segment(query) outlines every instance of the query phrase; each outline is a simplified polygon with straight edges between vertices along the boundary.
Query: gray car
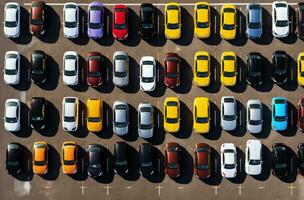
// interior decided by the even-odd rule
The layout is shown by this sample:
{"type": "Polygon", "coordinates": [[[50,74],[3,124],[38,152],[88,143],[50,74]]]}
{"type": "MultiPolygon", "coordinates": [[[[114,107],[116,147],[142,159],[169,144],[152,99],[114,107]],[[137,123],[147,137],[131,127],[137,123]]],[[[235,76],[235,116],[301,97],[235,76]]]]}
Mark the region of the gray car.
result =
{"type": "Polygon", "coordinates": [[[263,118],[262,113],[263,113],[261,100],[253,99],[252,100],[248,100],[247,105],[247,129],[249,132],[254,134],[259,133],[262,131],[263,118]]]}
{"type": "Polygon", "coordinates": [[[124,51],[116,51],[113,56],[113,81],[114,85],[121,87],[126,86],[129,84],[129,58],[128,54],[124,51]]]}
{"type": "Polygon", "coordinates": [[[248,4],[246,8],[247,13],[246,26],[247,30],[246,28],[247,37],[251,39],[256,39],[261,38],[262,34],[262,25],[263,27],[262,20],[262,9],[260,5],[259,4],[251,3],[253,4],[248,4]]]}
{"type": "Polygon", "coordinates": [[[231,96],[223,96],[221,100],[221,126],[223,130],[230,131],[235,130],[237,126],[237,105],[235,97],[231,96]]]}
{"type": "Polygon", "coordinates": [[[138,107],[138,131],[139,137],[144,138],[149,138],[153,137],[153,135],[154,127],[153,129],[154,123],[154,111],[153,106],[149,103],[140,103],[138,107]]]}
{"type": "Polygon", "coordinates": [[[127,103],[122,101],[115,101],[113,105],[113,132],[118,135],[121,136],[125,135],[128,133],[129,121],[129,108],[127,103]]]}

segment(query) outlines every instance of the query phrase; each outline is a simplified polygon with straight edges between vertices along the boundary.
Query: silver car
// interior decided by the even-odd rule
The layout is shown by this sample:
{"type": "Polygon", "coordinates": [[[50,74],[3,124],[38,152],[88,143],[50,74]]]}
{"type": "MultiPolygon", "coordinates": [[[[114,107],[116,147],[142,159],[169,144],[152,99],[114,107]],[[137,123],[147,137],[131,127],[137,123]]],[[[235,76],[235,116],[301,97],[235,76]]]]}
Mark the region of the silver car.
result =
{"type": "Polygon", "coordinates": [[[138,107],[138,131],[139,137],[144,138],[149,138],[153,137],[153,135],[154,127],[153,129],[154,123],[154,111],[153,106],[149,103],[140,103],[138,107]]]}
{"type": "Polygon", "coordinates": [[[231,96],[223,96],[221,100],[221,126],[223,130],[230,131],[235,130],[237,126],[237,105],[235,97],[231,96]]]}
{"type": "Polygon", "coordinates": [[[263,112],[262,108],[262,104],[260,100],[256,99],[251,99],[253,100],[248,100],[247,105],[247,128],[248,132],[253,133],[253,134],[260,133],[262,130],[263,118],[262,114],[263,112]]]}
{"type": "Polygon", "coordinates": [[[118,135],[121,136],[125,135],[128,133],[129,121],[129,108],[127,103],[122,101],[115,101],[113,105],[113,132],[118,135]]]}
{"type": "Polygon", "coordinates": [[[124,51],[116,51],[113,56],[113,81],[114,85],[121,87],[126,86],[129,84],[129,58],[128,54],[124,51]]]}

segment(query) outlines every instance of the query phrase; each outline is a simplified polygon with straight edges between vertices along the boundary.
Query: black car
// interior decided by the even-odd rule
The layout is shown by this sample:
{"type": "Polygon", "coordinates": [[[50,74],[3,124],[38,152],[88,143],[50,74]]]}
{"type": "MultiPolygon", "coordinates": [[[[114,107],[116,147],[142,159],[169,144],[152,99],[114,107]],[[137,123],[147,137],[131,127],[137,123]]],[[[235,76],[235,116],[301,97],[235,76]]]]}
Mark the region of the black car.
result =
{"type": "Polygon", "coordinates": [[[90,144],[88,147],[87,151],[88,159],[88,175],[95,178],[101,176],[103,172],[102,169],[102,153],[103,151],[101,146],[97,144],[90,144]]]}
{"type": "Polygon", "coordinates": [[[304,174],[304,144],[302,143],[298,145],[298,168],[300,173],[303,174],[304,174]]]}
{"type": "Polygon", "coordinates": [[[140,10],[140,25],[139,31],[142,38],[149,39],[155,36],[156,34],[156,26],[155,19],[156,21],[155,13],[155,9],[153,5],[149,3],[145,3],[141,5],[140,10]]]}
{"type": "Polygon", "coordinates": [[[7,143],[6,156],[6,169],[8,174],[16,175],[20,173],[22,169],[22,151],[21,146],[17,143],[9,143],[8,145],[7,143]]]}
{"type": "Polygon", "coordinates": [[[45,128],[46,126],[46,106],[47,102],[46,102],[45,98],[39,97],[33,97],[31,103],[31,127],[36,130],[40,130],[45,128]]]}
{"type": "Polygon", "coordinates": [[[114,172],[118,174],[124,174],[128,173],[129,169],[127,155],[127,144],[124,142],[116,142],[118,143],[114,144],[114,172]]]}
{"type": "Polygon", "coordinates": [[[263,62],[261,54],[256,52],[251,52],[253,53],[248,53],[247,58],[247,82],[249,85],[256,86],[260,85],[263,81],[263,72],[262,68],[263,62]]]}
{"type": "Polygon", "coordinates": [[[47,62],[47,58],[46,54],[42,51],[38,50],[34,50],[32,53],[31,58],[31,78],[33,82],[39,85],[40,84],[44,83],[46,80],[46,74],[47,62]]]}
{"type": "Polygon", "coordinates": [[[285,51],[275,51],[272,56],[273,69],[272,74],[272,79],[275,83],[280,84],[282,84],[286,82],[287,80],[287,73],[288,61],[288,57],[285,51]]]}
{"type": "Polygon", "coordinates": [[[288,155],[287,148],[284,144],[280,143],[274,143],[272,147],[272,174],[278,177],[283,177],[288,175],[288,159],[286,158],[290,157],[288,155]]]}
{"type": "Polygon", "coordinates": [[[152,175],[154,172],[153,161],[152,148],[150,144],[148,143],[142,143],[139,147],[139,170],[140,174],[144,175],[152,175]]]}

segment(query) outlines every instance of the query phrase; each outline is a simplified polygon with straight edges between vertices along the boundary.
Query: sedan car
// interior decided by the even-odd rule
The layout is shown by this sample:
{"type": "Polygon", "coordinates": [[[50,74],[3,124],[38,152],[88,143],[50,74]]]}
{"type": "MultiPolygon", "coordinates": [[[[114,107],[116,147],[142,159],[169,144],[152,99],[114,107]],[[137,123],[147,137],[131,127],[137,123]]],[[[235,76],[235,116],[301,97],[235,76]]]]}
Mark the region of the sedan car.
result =
{"type": "Polygon", "coordinates": [[[102,157],[103,151],[102,147],[98,144],[89,144],[87,151],[88,163],[88,175],[94,178],[101,176],[103,174],[102,165],[102,157]]]}
{"type": "Polygon", "coordinates": [[[38,37],[43,36],[41,35],[45,34],[46,28],[45,20],[46,12],[46,5],[44,1],[37,0],[33,0],[30,9],[30,18],[29,20],[30,24],[30,28],[29,28],[32,35],[34,35],[38,37]]]}
{"type": "Polygon", "coordinates": [[[33,160],[32,162],[33,166],[33,170],[34,174],[42,175],[47,173],[48,171],[48,152],[49,148],[47,143],[43,141],[38,141],[40,142],[35,142],[33,146],[33,160]]]}
{"type": "Polygon", "coordinates": [[[231,40],[236,38],[237,19],[237,11],[235,6],[231,4],[225,4],[227,5],[223,5],[221,9],[221,16],[220,23],[221,21],[220,28],[220,34],[221,38],[227,40],[231,40]]]}
{"type": "Polygon", "coordinates": [[[209,53],[204,51],[197,51],[194,57],[193,74],[194,75],[193,82],[196,85],[201,87],[208,86],[209,86],[210,82],[210,63],[211,65],[210,57],[209,53]]]}
{"type": "Polygon", "coordinates": [[[143,3],[142,5],[141,3],[139,14],[140,21],[139,28],[139,33],[143,39],[150,39],[154,37],[156,34],[156,11],[154,6],[150,3],[143,3]]]}
{"type": "Polygon", "coordinates": [[[247,129],[249,133],[255,134],[259,133],[262,131],[263,121],[263,107],[261,101],[257,99],[252,99],[247,101],[247,129]]]}
{"type": "Polygon", "coordinates": [[[4,126],[5,130],[13,132],[19,131],[21,127],[21,119],[20,121],[21,115],[20,117],[21,111],[21,104],[19,100],[17,99],[7,99],[5,103],[4,120],[4,126]]]}
{"type": "Polygon", "coordinates": [[[278,143],[274,143],[272,146],[272,173],[274,176],[281,177],[286,177],[288,174],[288,159],[290,155],[288,155],[288,151],[286,146],[284,145],[286,144],[278,143]]]}
{"type": "Polygon", "coordinates": [[[30,113],[31,127],[32,128],[36,130],[40,130],[45,128],[46,126],[46,109],[47,103],[44,97],[33,97],[31,101],[31,109],[30,113]]]}
{"type": "Polygon", "coordinates": [[[264,76],[263,71],[263,60],[261,54],[257,52],[252,52],[247,54],[247,73],[246,80],[248,84],[253,86],[254,87],[258,86],[259,85],[263,82],[264,76]]]}
{"type": "Polygon", "coordinates": [[[124,5],[115,5],[112,12],[113,13],[112,26],[112,33],[114,38],[118,40],[123,40],[127,39],[129,30],[128,19],[128,8],[124,5]]]}
{"type": "Polygon", "coordinates": [[[127,103],[122,101],[115,101],[113,105],[113,132],[118,135],[121,136],[125,135],[128,133],[129,129],[129,107],[127,103]]]}
{"type": "Polygon", "coordinates": [[[77,172],[77,154],[78,148],[76,143],[71,141],[66,141],[68,142],[64,142],[62,146],[62,155],[61,159],[62,165],[62,169],[64,174],[76,174],[77,172]]]}
{"type": "Polygon", "coordinates": [[[237,58],[234,52],[223,52],[222,56],[221,57],[221,81],[222,85],[227,86],[235,86],[237,81],[237,58]]]}
{"type": "Polygon", "coordinates": [[[153,56],[145,56],[141,58],[140,63],[140,87],[142,91],[150,92],[155,90],[156,86],[156,62],[153,56]]]}
{"type": "Polygon", "coordinates": [[[193,131],[197,133],[208,133],[210,129],[210,103],[208,98],[204,97],[197,97],[194,99],[193,106],[193,131]]]}
{"type": "Polygon", "coordinates": [[[128,147],[126,143],[124,142],[118,142],[114,144],[114,149],[113,154],[114,160],[113,158],[114,164],[114,172],[118,174],[127,174],[129,171],[128,152],[127,154],[128,148],[128,147]]]}
{"type": "Polygon", "coordinates": [[[89,86],[96,87],[100,86],[103,82],[103,59],[102,55],[98,52],[89,52],[87,58],[87,82],[89,86]]]}
{"type": "Polygon", "coordinates": [[[283,97],[274,97],[273,99],[272,97],[271,108],[272,116],[271,121],[272,129],[276,130],[277,131],[283,131],[287,129],[288,125],[288,106],[287,99],[283,97]]]}
{"type": "Polygon", "coordinates": [[[197,143],[194,150],[194,173],[198,178],[203,179],[209,178],[211,175],[211,149],[209,145],[205,143],[197,143]]]}
{"type": "Polygon", "coordinates": [[[289,35],[290,31],[289,10],[288,5],[286,1],[274,1],[272,4],[272,32],[274,37],[281,38],[287,37],[289,35]]]}
{"type": "Polygon", "coordinates": [[[164,60],[164,82],[166,86],[170,88],[174,88],[178,86],[180,83],[180,58],[178,54],[174,53],[167,53],[164,60]]]}
{"type": "Polygon", "coordinates": [[[19,4],[14,2],[9,2],[5,4],[4,9],[4,19],[3,24],[4,32],[4,36],[10,38],[15,38],[19,37],[20,33],[20,12],[21,12],[19,4]]]}
{"type": "Polygon", "coordinates": [[[5,83],[11,85],[15,85],[19,84],[20,80],[20,53],[16,51],[7,51],[5,54],[4,62],[4,66],[3,73],[4,73],[3,78],[5,83]]]}
{"type": "Polygon", "coordinates": [[[247,5],[246,9],[247,13],[246,24],[246,33],[248,38],[252,39],[256,39],[261,38],[263,31],[263,27],[262,29],[263,24],[262,19],[263,21],[262,15],[262,8],[259,4],[253,3],[251,3],[247,5]]]}
{"type": "Polygon", "coordinates": [[[102,3],[98,2],[91,2],[88,7],[88,22],[87,33],[90,38],[95,39],[99,39],[103,37],[104,31],[104,27],[103,29],[104,23],[104,8],[102,3]]]}
{"type": "Polygon", "coordinates": [[[301,98],[298,102],[297,104],[298,118],[297,126],[300,131],[303,131],[304,129],[304,98],[301,98]]]}
{"type": "Polygon", "coordinates": [[[230,131],[235,130],[237,126],[237,106],[236,99],[232,96],[223,96],[221,99],[221,126],[223,130],[230,131]]]}
{"type": "Polygon", "coordinates": [[[283,84],[287,81],[288,71],[288,57],[285,51],[274,51],[272,57],[273,68],[272,73],[272,81],[279,85],[282,84],[283,84]]]}
{"type": "Polygon", "coordinates": [[[101,99],[97,98],[92,98],[88,99],[86,104],[87,110],[87,117],[86,119],[87,123],[87,127],[88,131],[94,132],[98,132],[102,130],[103,126],[103,102],[101,99]]]}
{"type": "Polygon", "coordinates": [[[67,51],[64,53],[63,60],[63,68],[62,72],[63,76],[63,83],[66,85],[73,86],[78,84],[79,78],[79,57],[76,51],[67,51]]]}
{"type": "Polygon", "coordinates": [[[140,144],[138,152],[139,152],[139,173],[143,175],[144,176],[148,176],[153,174],[154,173],[153,156],[152,145],[149,143],[143,143],[141,144],[140,144]]]}
{"type": "Polygon", "coordinates": [[[167,97],[164,102],[164,130],[167,132],[171,133],[175,133],[179,131],[180,129],[180,103],[178,98],[176,97],[167,97]]]}
{"type": "Polygon", "coordinates": [[[34,50],[31,55],[31,80],[36,84],[42,84],[46,82],[47,72],[47,58],[46,54],[42,51],[38,50],[34,50]]]}
{"type": "Polygon", "coordinates": [[[77,4],[75,3],[65,3],[63,7],[63,29],[64,37],[69,38],[77,38],[79,35],[79,9],[77,4]]]}
{"type": "Polygon", "coordinates": [[[21,145],[17,143],[8,143],[6,149],[6,170],[8,174],[15,175],[19,174],[22,170],[23,164],[23,151],[21,145]]]}
{"type": "Polygon", "coordinates": [[[181,172],[180,168],[181,164],[180,159],[180,152],[181,150],[179,144],[174,142],[168,142],[170,143],[166,143],[164,151],[165,159],[165,172],[169,177],[174,178],[179,177],[181,172]]]}
{"type": "Polygon", "coordinates": [[[221,146],[221,151],[220,149],[221,155],[221,173],[224,178],[235,178],[237,174],[237,153],[235,145],[232,143],[223,143],[221,146]]]}
{"type": "Polygon", "coordinates": [[[127,86],[129,83],[129,58],[128,54],[124,51],[116,51],[113,56],[113,81],[114,85],[118,86],[119,87],[127,86]]]}
{"type": "Polygon", "coordinates": [[[304,144],[302,143],[301,142],[298,146],[297,156],[298,158],[298,167],[299,173],[303,175],[304,173],[304,144]]]}
{"type": "Polygon", "coordinates": [[[167,3],[165,6],[164,18],[165,20],[165,35],[167,39],[173,39],[171,40],[178,39],[181,37],[181,9],[179,3],[173,2],[171,3],[167,3]]]}
{"type": "Polygon", "coordinates": [[[258,140],[248,140],[246,144],[245,166],[245,172],[249,175],[259,175],[262,171],[262,145],[260,141],[258,140]]]}
{"type": "Polygon", "coordinates": [[[149,138],[153,137],[154,128],[154,109],[151,103],[140,103],[138,106],[138,131],[139,137],[144,138],[149,138]]]}
{"type": "Polygon", "coordinates": [[[208,38],[210,37],[211,29],[211,21],[210,16],[211,14],[210,7],[209,3],[205,2],[196,2],[194,8],[194,33],[196,37],[201,38],[208,38]]]}
{"type": "Polygon", "coordinates": [[[300,2],[297,4],[296,11],[296,32],[295,30],[296,35],[300,38],[304,38],[304,2],[300,2]]]}
{"type": "Polygon", "coordinates": [[[302,53],[299,53],[297,60],[297,81],[299,85],[304,86],[304,52],[300,52],[302,53]]]}
{"type": "Polygon", "coordinates": [[[78,127],[78,123],[79,107],[79,101],[77,97],[64,97],[62,103],[62,125],[64,130],[67,131],[76,131],[78,127]]]}

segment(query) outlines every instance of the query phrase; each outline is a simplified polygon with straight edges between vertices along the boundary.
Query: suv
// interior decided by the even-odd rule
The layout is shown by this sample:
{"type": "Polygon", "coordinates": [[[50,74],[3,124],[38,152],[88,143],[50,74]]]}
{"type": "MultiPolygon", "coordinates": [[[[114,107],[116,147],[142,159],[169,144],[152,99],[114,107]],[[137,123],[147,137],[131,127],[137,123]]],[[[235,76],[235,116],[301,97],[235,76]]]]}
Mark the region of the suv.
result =
{"type": "Polygon", "coordinates": [[[262,145],[260,141],[258,140],[248,140],[246,144],[246,149],[245,170],[247,174],[252,175],[258,175],[261,173],[262,169],[262,145]]]}
{"type": "Polygon", "coordinates": [[[260,5],[259,4],[251,3],[252,4],[248,4],[246,8],[247,13],[247,17],[246,24],[247,25],[246,30],[247,37],[251,39],[256,39],[261,38],[262,34],[262,25],[263,27],[262,20],[262,9],[260,5]]]}
{"type": "Polygon", "coordinates": [[[77,97],[64,97],[62,103],[62,118],[63,122],[62,123],[63,129],[66,131],[76,131],[78,127],[78,118],[79,106],[79,102],[77,97]]]}
{"type": "Polygon", "coordinates": [[[77,38],[79,34],[79,9],[77,4],[75,3],[65,3],[63,7],[63,29],[64,37],[69,38],[77,38]]]}
{"type": "Polygon", "coordinates": [[[20,117],[21,112],[21,108],[20,101],[17,99],[7,99],[5,103],[4,123],[4,126],[7,131],[13,131],[11,132],[19,131],[21,126],[20,117]]]}
{"type": "Polygon", "coordinates": [[[138,131],[139,137],[144,138],[149,138],[153,137],[154,128],[154,111],[153,106],[149,103],[140,103],[138,107],[138,131]]]}
{"type": "Polygon", "coordinates": [[[127,149],[128,151],[127,144],[124,142],[118,142],[114,144],[114,150],[113,154],[114,158],[114,172],[118,174],[127,174],[129,171],[129,167],[127,155],[127,149]]]}
{"type": "Polygon", "coordinates": [[[4,33],[5,37],[14,38],[15,38],[19,37],[20,33],[20,5],[17,3],[13,2],[9,2],[5,4],[4,11],[4,23],[3,21],[4,29],[4,33]]]}
{"type": "Polygon", "coordinates": [[[113,105],[113,132],[118,135],[121,136],[125,135],[128,133],[129,125],[129,108],[127,103],[122,101],[115,101],[113,105]]]}
{"type": "Polygon", "coordinates": [[[40,130],[45,128],[46,126],[46,109],[47,103],[44,97],[33,97],[31,101],[31,112],[30,110],[31,116],[31,127],[36,130],[40,130]]]}
{"type": "Polygon", "coordinates": [[[31,81],[39,85],[40,84],[42,84],[46,82],[47,70],[47,58],[46,54],[42,51],[38,50],[34,50],[32,53],[31,58],[31,67],[32,65],[31,72],[31,81]]]}
{"type": "Polygon", "coordinates": [[[45,26],[45,19],[46,5],[44,1],[34,0],[33,0],[31,5],[30,12],[30,20],[29,18],[30,26],[30,31],[32,35],[35,35],[39,37],[43,35],[45,32],[46,31],[45,26]]]}
{"type": "Polygon", "coordinates": [[[272,4],[272,30],[273,36],[279,38],[283,38],[288,36],[290,32],[290,30],[289,23],[290,25],[289,16],[289,10],[288,5],[286,1],[274,1],[272,4]]]}
{"type": "Polygon", "coordinates": [[[236,99],[232,96],[225,96],[221,98],[221,126],[223,130],[230,131],[235,130],[237,126],[237,106],[236,99]]]}
{"type": "Polygon", "coordinates": [[[144,176],[152,175],[154,173],[153,158],[152,148],[151,144],[147,143],[142,143],[139,147],[139,172],[144,176]]]}
{"type": "Polygon", "coordinates": [[[263,119],[263,107],[261,101],[257,99],[252,99],[247,101],[247,129],[249,132],[254,134],[259,133],[262,131],[263,119]]]}
{"type": "Polygon", "coordinates": [[[113,56],[113,70],[114,68],[113,75],[113,83],[117,86],[121,87],[126,86],[129,84],[129,58],[128,54],[124,51],[116,51],[113,56]]]}

